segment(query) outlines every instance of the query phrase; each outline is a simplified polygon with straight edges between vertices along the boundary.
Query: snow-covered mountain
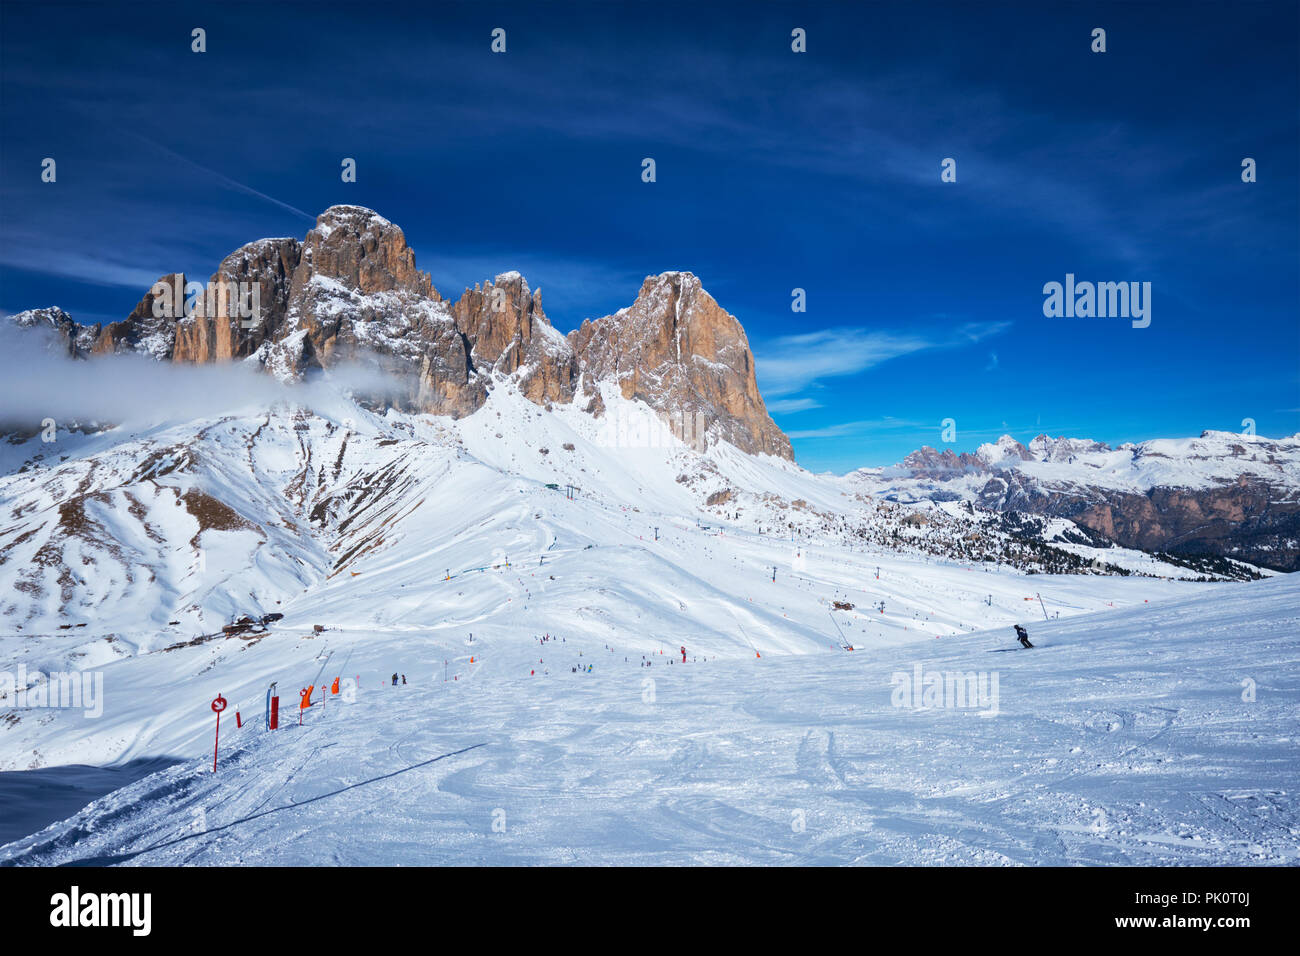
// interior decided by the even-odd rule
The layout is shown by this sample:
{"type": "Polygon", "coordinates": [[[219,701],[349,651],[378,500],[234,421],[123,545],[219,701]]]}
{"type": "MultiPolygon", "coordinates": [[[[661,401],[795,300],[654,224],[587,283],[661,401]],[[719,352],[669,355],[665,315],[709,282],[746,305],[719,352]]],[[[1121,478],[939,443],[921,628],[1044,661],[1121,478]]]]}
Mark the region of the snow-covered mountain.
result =
{"type": "Polygon", "coordinates": [[[1100,441],[1039,436],[1026,446],[1008,435],[971,453],[940,452],[928,446],[906,457],[898,467],[862,470],[852,475],[868,493],[899,501],[967,501],[983,509],[1066,518],[1125,547],[1184,556],[1218,555],[1283,571],[1300,567],[1300,434],[1276,440],[1251,434],[1206,431],[1197,438],[1153,440],[1111,448],[1100,441]]]}
{"type": "Polygon", "coordinates": [[[523,394],[539,405],[568,404],[580,393],[589,411],[600,414],[597,381],[617,381],[624,396],[641,400],[659,412],[678,435],[702,445],[712,436],[747,451],[792,457],[789,441],[769,417],[755,381],[753,357],[741,323],[719,306],[692,273],[670,272],[647,278],[634,303],[615,315],[588,322],[566,338],[545,317],[541,297],[518,272],[506,272],[465,292],[457,302],[445,301],[416,263],[401,229],[374,211],[356,206],[334,206],[323,212],[305,239],[265,239],[247,244],[226,257],[203,288],[190,290],[183,274],[163,275],[124,321],[83,327],[58,308],[33,309],[12,317],[20,328],[45,328],[55,335],[58,351],[78,357],[128,353],[176,363],[205,364],[240,360],[286,381],[298,381],[319,371],[358,361],[379,369],[389,377],[383,393],[360,395],[370,406],[461,417],[483,406],[493,374],[509,375],[523,394]]]}
{"type": "MultiPolygon", "coordinates": [[[[351,393],[369,409],[465,417],[484,407],[493,383],[505,378],[531,402],[547,410],[575,403],[596,419],[606,414],[600,384],[613,383],[623,397],[655,410],[673,435],[700,451],[724,443],[745,452],[793,459],[790,443],[768,414],[757,385],[752,354],[741,322],[721,308],[690,272],[648,276],[631,306],[563,335],[549,322],[540,296],[518,272],[507,272],[469,289],[455,302],[444,299],[417,265],[401,229],[371,209],[336,205],[322,213],[305,239],[261,239],[227,255],[201,291],[188,287],[184,274],[163,275],[125,320],[84,327],[58,308],[35,309],[12,317],[17,328],[46,330],[57,353],[79,358],[134,354],[174,365],[242,364],[291,383],[359,364],[379,374],[351,393]],[[240,307],[254,290],[258,307],[253,317],[242,316],[240,307]]],[[[1026,446],[1008,435],[969,454],[923,448],[892,469],[864,469],[851,475],[856,490],[880,500],[908,503],[965,501],[986,512],[1006,513],[1023,532],[1029,515],[1066,520],[1084,530],[1068,537],[1152,553],[1231,577],[1237,561],[1285,571],[1300,567],[1300,435],[1281,439],[1208,431],[1197,439],[1148,441],[1112,449],[1098,441],[1040,436],[1026,446]]],[[[34,421],[10,422],[30,430],[34,421]]]]}
{"type": "MultiPolygon", "coordinates": [[[[827,842],[787,858],[1016,861],[1032,850],[1043,860],[1200,860],[1185,834],[1204,831],[1233,858],[1285,859],[1266,816],[1294,821],[1294,807],[1271,783],[1247,793],[1237,779],[1254,768],[1245,759],[1219,795],[1241,809],[1198,830],[1193,805],[1149,812],[1128,796],[1110,808],[1137,837],[1120,848],[1062,837],[1045,858],[1023,820],[976,811],[944,839],[916,831],[859,847],[838,793],[881,785],[913,807],[946,793],[954,807],[986,799],[899,767],[883,776],[860,739],[845,753],[863,692],[876,693],[886,670],[920,662],[967,667],[1025,622],[1072,655],[1024,678],[1016,734],[1045,717],[1044,702],[1061,716],[1058,728],[1035,739],[1032,764],[1062,784],[1090,774],[1081,761],[1104,757],[1098,783],[1149,771],[1180,718],[1135,702],[1158,691],[1162,680],[1136,675],[1120,701],[1102,709],[1071,688],[1081,670],[1129,674],[1152,628],[1214,612],[1211,624],[1179,628],[1160,660],[1194,659],[1205,682],[1225,666],[1219,642],[1246,627],[1256,595],[1271,638],[1250,648],[1248,677],[1269,681],[1291,650],[1294,586],[1225,550],[1147,546],[1191,502],[1245,501],[1237,515],[1206,511],[1227,542],[1275,534],[1272,556],[1295,544],[1277,529],[1295,509],[1297,442],[1212,434],[1111,450],[1092,441],[1004,439],[969,456],[924,450],[896,469],[811,475],[793,461],[789,442],[766,413],[744,329],[685,271],[646,278],[632,306],[561,335],[545,316],[539,294],[518,273],[502,273],[451,303],[418,270],[400,229],[368,209],[332,207],[304,240],[272,239],[244,245],[221,263],[214,280],[257,285],[261,309],[254,323],[219,297],[162,322],[155,300],[183,298],[184,277],[164,277],[123,322],[84,327],[58,308],[13,316],[40,397],[0,416],[0,785],[85,795],[79,763],[113,767],[112,788],[147,778],[79,815],[57,801],[24,801],[0,860],[60,862],[146,848],[193,824],[190,799],[260,807],[287,786],[294,800],[308,795],[264,770],[285,760],[257,735],[264,694],[279,685],[290,729],[295,691],[340,677],[365,691],[328,698],[369,728],[319,763],[341,733],[310,708],[301,735],[281,739],[334,783],[368,774],[374,753],[418,765],[483,743],[485,753],[449,764],[412,804],[477,814],[482,803],[525,794],[530,734],[560,762],[541,772],[551,798],[593,781],[586,760],[530,727],[539,720],[588,752],[619,755],[599,799],[621,800],[647,772],[681,791],[657,805],[630,804],[673,821],[685,855],[657,854],[629,839],[607,803],[590,860],[769,859],[720,845],[754,828],[723,824],[717,834],[687,839],[685,792],[703,757],[726,750],[840,817],[827,842]],[[245,717],[228,755],[249,787],[196,786],[193,759],[211,744],[208,702],[219,692],[245,717]],[[659,676],[670,695],[704,694],[642,761],[659,676]],[[50,706],[74,675],[103,681],[96,707],[50,706]],[[392,672],[410,677],[420,715],[393,721],[392,672]],[[1144,499],[1161,529],[1146,518],[1102,521],[1110,502],[1144,499]],[[1015,834],[1001,852],[964,844],[958,831],[1015,834]],[[712,702],[741,717],[710,743],[712,702]],[[763,761],[746,734],[791,744],[763,761]]],[[[942,754],[972,743],[955,728],[929,725],[900,751],[896,738],[915,725],[906,708],[876,713],[873,733],[895,740],[891,752],[911,760],[909,746],[942,754]]],[[[963,767],[1009,790],[1023,777],[1015,763],[985,755],[963,767]]],[[[1050,803],[1060,834],[1093,797],[1067,786],[1065,803],[1050,803]]],[[[554,859],[553,837],[535,853],[473,853],[461,859],[554,859]]],[[[224,837],[202,844],[204,860],[243,859],[224,837]]],[[[358,862],[392,861],[380,848],[354,839],[358,862]]],[[[1224,707],[1197,710],[1185,695],[1169,711],[1220,717],[1224,707]]],[[[1263,710],[1266,731],[1282,741],[1273,700],[1263,710]]],[[[465,853],[474,836],[447,835],[448,853],[465,853]]]]}
{"type": "MultiPolygon", "coordinates": [[[[1202,570],[1176,566],[1093,539],[1068,521],[1042,522],[949,505],[918,512],[850,493],[852,482],[810,474],[776,456],[750,456],[724,443],[702,453],[678,440],[646,404],[623,398],[614,383],[600,385],[605,412],[599,419],[574,406],[539,409],[508,379],[499,379],[483,408],[462,419],[370,412],[340,397],[332,410],[281,405],[204,420],[68,434],[49,444],[36,435],[5,449],[11,472],[0,479],[4,524],[0,529],[0,611],[8,625],[28,635],[65,633],[88,640],[77,652],[96,660],[210,633],[244,613],[274,611],[282,603],[373,567],[411,561],[444,571],[498,564],[511,552],[543,555],[543,519],[517,503],[537,499],[550,511],[568,486],[587,508],[641,516],[638,540],[659,524],[710,523],[702,538],[726,532],[760,541],[777,566],[791,567],[800,548],[826,546],[847,551],[858,547],[1029,571],[1135,571],[1167,577],[1201,578],[1202,570]],[[478,530],[455,548],[439,530],[459,525],[473,507],[484,509],[478,530]],[[510,532],[493,530],[506,513],[510,532]]],[[[578,535],[582,547],[612,541],[578,535]]]]}

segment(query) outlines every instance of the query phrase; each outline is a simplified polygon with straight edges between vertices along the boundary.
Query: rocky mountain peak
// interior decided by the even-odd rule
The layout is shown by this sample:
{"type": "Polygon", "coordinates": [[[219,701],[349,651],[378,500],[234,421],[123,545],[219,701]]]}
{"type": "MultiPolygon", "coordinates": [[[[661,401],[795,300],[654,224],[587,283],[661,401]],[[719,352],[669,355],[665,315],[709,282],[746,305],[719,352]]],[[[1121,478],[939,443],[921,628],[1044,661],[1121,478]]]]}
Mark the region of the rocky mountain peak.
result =
{"type": "Polygon", "coordinates": [[[662,413],[685,441],[698,443],[705,432],[748,452],[793,458],[790,443],[768,414],[755,379],[753,357],[743,327],[704,290],[699,278],[688,272],[669,272],[646,277],[634,304],[610,316],[586,321],[568,337],[583,371],[594,379],[616,382],[624,398],[641,400],[662,413]]]}
{"type": "Polygon", "coordinates": [[[416,269],[414,252],[410,248],[401,229],[374,211],[361,206],[335,205],[318,215],[316,226],[307,235],[303,243],[301,269],[306,270],[301,282],[295,275],[295,288],[304,285],[315,274],[338,282],[347,289],[367,293],[401,290],[440,300],[428,275],[416,269]]]}
{"type": "Polygon", "coordinates": [[[540,289],[532,292],[521,273],[511,271],[497,275],[495,279],[466,290],[451,309],[453,317],[469,343],[471,363],[476,367],[506,375],[519,373],[517,383],[526,397],[539,404],[572,401],[578,376],[578,364],[572,348],[566,338],[553,327],[543,311],[540,289]]]}
{"type": "Polygon", "coordinates": [[[284,327],[293,275],[302,259],[302,243],[294,238],[260,239],[242,246],[224,258],[208,281],[204,294],[197,299],[192,313],[181,319],[176,326],[173,360],[198,364],[246,358],[281,334],[284,327]],[[240,295],[247,296],[246,304],[250,304],[256,289],[257,316],[246,317],[240,314],[240,295]]]}
{"type": "Polygon", "coordinates": [[[990,465],[998,463],[1007,458],[1023,461],[1031,460],[1032,456],[1028,449],[1020,442],[1009,435],[1003,435],[994,443],[985,443],[979,446],[975,454],[982,460],[990,465]]]}
{"type": "Polygon", "coordinates": [[[87,356],[92,350],[100,331],[100,325],[82,326],[75,322],[70,314],[56,306],[26,310],[10,316],[10,321],[20,329],[31,329],[50,336],[48,347],[52,353],[78,358],[87,356]]]}
{"type": "Polygon", "coordinates": [[[1054,439],[1042,433],[1029,443],[1029,450],[1034,457],[1042,461],[1069,461],[1081,455],[1096,452],[1106,452],[1111,450],[1108,444],[1088,439],[1064,438],[1054,439]]]}
{"type": "Polygon", "coordinates": [[[23,327],[41,325],[54,330],[57,348],[75,356],[132,350],[163,360],[198,364],[249,359],[283,380],[299,379],[311,370],[359,360],[380,367],[401,384],[372,400],[404,410],[463,416],[483,406],[491,376],[510,377],[528,399],[540,405],[572,402],[580,380],[585,382],[587,412],[602,414],[598,382],[615,382],[625,398],[642,400],[661,413],[683,442],[702,448],[706,438],[728,441],[744,451],[793,458],[790,442],[768,415],[755,379],[753,356],[741,323],[717,304],[692,272],[674,271],[646,277],[633,304],[613,315],[587,322],[567,337],[554,328],[543,309],[541,296],[519,272],[503,272],[465,292],[454,304],[443,300],[417,262],[401,228],[369,208],[339,204],[323,211],[305,238],[262,239],[242,246],[222,260],[202,295],[193,300],[180,273],[158,280],[172,290],[172,308],[161,317],[155,313],[156,285],[126,318],[105,327],[79,325],[59,309],[24,312],[23,327]],[[242,306],[256,293],[257,308],[249,315],[242,306]]]}
{"type": "Polygon", "coordinates": [[[940,452],[929,445],[909,454],[902,462],[902,467],[909,470],[913,475],[939,479],[949,478],[968,472],[980,472],[989,470],[987,463],[979,454],[964,453],[958,454],[949,449],[940,452]]]}

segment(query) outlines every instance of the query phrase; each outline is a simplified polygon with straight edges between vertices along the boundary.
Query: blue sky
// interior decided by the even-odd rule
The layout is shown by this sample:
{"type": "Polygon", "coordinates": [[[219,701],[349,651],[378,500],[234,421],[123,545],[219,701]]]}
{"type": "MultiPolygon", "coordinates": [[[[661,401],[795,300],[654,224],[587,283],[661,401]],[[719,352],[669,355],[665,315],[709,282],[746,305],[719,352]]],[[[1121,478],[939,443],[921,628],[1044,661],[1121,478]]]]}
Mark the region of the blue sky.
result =
{"type": "Polygon", "coordinates": [[[1300,432],[1300,118],[1297,3],[998,3],[951,5],[913,3],[295,4],[0,4],[0,310],[58,304],[86,323],[123,318],[157,276],[177,269],[204,280],[227,253],[252,238],[305,234],[316,214],[335,202],[366,204],[398,223],[444,296],[509,268],[524,272],[562,331],[631,303],[645,274],[689,269],[748,330],[764,395],[804,466],[819,470],[890,464],[921,444],[967,451],[1004,433],[1086,436],[1115,443],[1241,427],[1247,417],[1268,436],[1300,432]],[[1078,279],[1152,283],[1152,325],[1136,330],[1125,319],[1044,318],[1043,283],[1078,279]],[[340,182],[341,158],[357,159],[358,182],[340,182]],[[206,28],[208,53],[191,53],[190,30],[206,28]],[[492,28],[507,29],[507,53],[489,52],[492,28]],[[58,183],[39,181],[45,156],[58,160],[58,183]],[[940,183],[940,161],[957,159],[957,183],[940,183]],[[1092,28],[1107,29],[1107,53],[1090,52],[1092,28]],[[790,52],[792,28],[806,29],[808,53],[790,52]],[[1242,158],[1257,160],[1258,182],[1241,183],[1242,158]],[[641,182],[642,158],[656,159],[658,182],[641,182]],[[806,289],[807,312],[790,311],[793,288],[806,289]],[[941,442],[943,419],[956,420],[957,442],[941,442]]]}

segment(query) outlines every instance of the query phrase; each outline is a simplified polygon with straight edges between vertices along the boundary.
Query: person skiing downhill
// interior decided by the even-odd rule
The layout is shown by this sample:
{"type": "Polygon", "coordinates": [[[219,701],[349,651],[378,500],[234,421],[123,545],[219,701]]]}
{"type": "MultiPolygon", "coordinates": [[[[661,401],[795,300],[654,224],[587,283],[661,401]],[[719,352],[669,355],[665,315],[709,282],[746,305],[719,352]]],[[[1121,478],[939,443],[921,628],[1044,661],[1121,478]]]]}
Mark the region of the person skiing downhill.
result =
{"type": "Polygon", "coordinates": [[[1017,623],[1014,628],[1017,638],[1025,649],[1035,647],[1029,640],[1028,634],[1025,628],[1017,623]]]}
{"type": "Polygon", "coordinates": [[[398,679],[398,674],[394,673],[392,676],[392,685],[397,687],[398,679]]]}

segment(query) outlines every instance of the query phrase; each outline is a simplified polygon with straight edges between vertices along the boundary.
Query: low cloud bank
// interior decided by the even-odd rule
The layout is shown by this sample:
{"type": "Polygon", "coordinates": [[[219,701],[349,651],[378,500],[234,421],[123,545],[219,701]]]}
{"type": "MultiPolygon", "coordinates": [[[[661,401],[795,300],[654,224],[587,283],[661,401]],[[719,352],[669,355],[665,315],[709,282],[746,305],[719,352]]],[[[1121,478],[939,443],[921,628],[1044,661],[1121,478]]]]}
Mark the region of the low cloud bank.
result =
{"type": "Polygon", "coordinates": [[[414,375],[401,375],[361,361],[314,372],[302,383],[284,383],[263,371],[256,364],[242,361],[210,365],[173,364],[135,355],[115,355],[76,360],[57,353],[53,333],[9,327],[0,329],[0,425],[36,429],[48,418],[61,425],[69,422],[138,425],[211,417],[268,408],[283,402],[305,407],[331,418],[346,414],[356,400],[389,401],[413,394],[414,375]]]}

